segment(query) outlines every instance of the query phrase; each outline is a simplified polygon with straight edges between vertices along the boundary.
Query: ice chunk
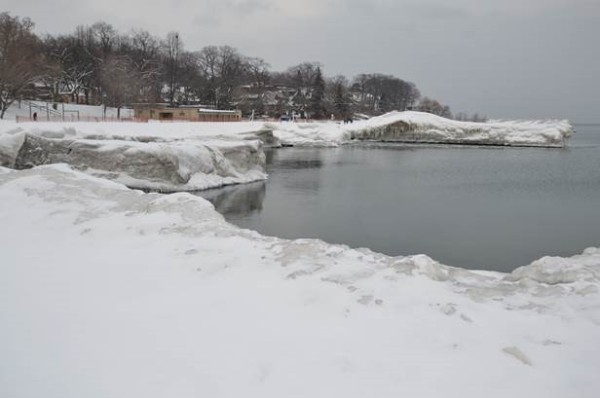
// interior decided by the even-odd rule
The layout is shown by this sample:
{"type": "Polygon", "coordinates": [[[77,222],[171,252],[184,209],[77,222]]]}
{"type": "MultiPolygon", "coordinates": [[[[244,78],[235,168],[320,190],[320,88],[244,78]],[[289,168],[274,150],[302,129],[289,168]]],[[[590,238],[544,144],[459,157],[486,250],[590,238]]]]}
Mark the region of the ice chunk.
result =
{"type": "Polygon", "coordinates": [[[264,153],[259,141],[214,141],[210,142],[192,141],[146,142],[115,140],[65,139],[48,138],[36,135],[22,133],[15,136],[2,136],[4,145],[0,146],[0,159],[5,159],[6,165],[18,169],[23,169],[45,164],[66,163],[81,170],[121,182],[133,188],[149,189],[167,191],[197,190],[266,179],[264,153]]]}

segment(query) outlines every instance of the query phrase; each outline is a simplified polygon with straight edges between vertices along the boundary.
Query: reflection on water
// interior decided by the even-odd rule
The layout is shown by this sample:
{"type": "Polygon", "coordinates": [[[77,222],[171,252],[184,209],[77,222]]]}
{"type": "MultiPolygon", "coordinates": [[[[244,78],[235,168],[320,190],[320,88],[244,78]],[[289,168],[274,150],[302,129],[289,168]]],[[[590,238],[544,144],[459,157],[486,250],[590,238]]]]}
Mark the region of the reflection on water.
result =
{"type": "Polygon", "coordinates": [[[253,183],[229,186],[218,189],[214,189],[193,193],[204,198],[211,202],[215,207],[218,212],[227,216],[227,218],[246,217],[251,215],[252,213],[261,211],[266,192],[266,185],[265,180],[253,183]]]}
{"type": "Polygon", "coordinates": [[[290,169],[294,170],[301,169],[308,169],[319,168],[323,166],[323,162],[319,159],[312,159],[308,160],[302,159],[289,159],[287,160],[280,160],[276,167],[283,169],[290,169]]]}
{"type": "Polygon", "coordinates": [[[586,247],[600,245],[600,127],[581,127],[566,149],[414,146],[366,143],[338,148],[286,148],[267,151],[269,181],[202,192],[229,221],[243,227],[257,230],[263,234],[288,238],[317,238],[354,247],[365,247],[391,255],[406,255],[424,253],[446,264],[478,269],[508,271],[546,255],[570,256],[579,253],[586,247]]]}

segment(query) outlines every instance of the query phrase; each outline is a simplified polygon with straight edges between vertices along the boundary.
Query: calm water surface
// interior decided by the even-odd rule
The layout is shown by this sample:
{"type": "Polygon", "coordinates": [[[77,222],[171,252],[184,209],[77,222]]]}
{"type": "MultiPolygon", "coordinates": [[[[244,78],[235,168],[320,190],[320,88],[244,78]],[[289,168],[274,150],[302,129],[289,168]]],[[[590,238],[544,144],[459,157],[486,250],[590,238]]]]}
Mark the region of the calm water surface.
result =
{"type": "Polygon", "coordinates": [[[576,126],[578,132],[571,138],[568,149],[451,147],[443,146],[432,147],[385,144],[360,144],[334,148],[286,148],[267,151],[269,181],[208,191],[199,194],[211,201],[230,222],[269,235],[290,238],[309,237],[356,247],[365,247],[391,255],[426,254],[445,264],[469,268],[508,271],[546,255],[571,256],[590,246],[600,246],[600,126],[576,126]]]}

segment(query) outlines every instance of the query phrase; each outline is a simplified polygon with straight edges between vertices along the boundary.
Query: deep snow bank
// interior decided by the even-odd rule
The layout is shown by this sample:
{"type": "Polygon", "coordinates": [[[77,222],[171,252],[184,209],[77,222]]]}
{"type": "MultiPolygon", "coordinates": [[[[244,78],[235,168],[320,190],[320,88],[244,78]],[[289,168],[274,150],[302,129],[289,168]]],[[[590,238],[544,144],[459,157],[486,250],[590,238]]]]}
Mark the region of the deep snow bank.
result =
{"type": "Polygon", "coordinates": [[[286,240],[267,237],[227,224],[206,200],[184,193],[165,196],[128,190],[119,184],[78,173],[62,165],[0,174],[0,325],[0,396],[18,397],[113,396],[237,397],[241,396],[362,397],[420,396],[437,397],[595,397],[600,388],[600,343],[599,249],[590,249],[573,258],[546,258],[508,274],[472,271],[442,265],[426,256],[393,257],[313,240],[286,240]]]}
{"type": "MultiPolygon", "coordinates": [[[[142,124],[113,123],[109,124],[83,123],[62,124],[58,123],[37,124],[33,123],[19,124],[4,122],[0,128],[0,156],[0,165],[20,169],[55,163],[66,163],[91,174],[115,180],[134,188],[168,191],[197,190],[266,179],[265,161],[262,145],[259,140],[235,139],[231,137],[218,139],[180,134],[171,137],[163,134],[158,136],[134,134],[144,132],[142,124]]],[[[249,137],[241,133],[241,138],[249,137]]]]}
{"type": "Polygon", "coordinates": [[[408,112],[391,112],[381,116],[345,125],[330,122],[312,123],[282,123],[269,125],[283,144],[296,145],[339,145],[354,139],[363,140],[392,141],[398,142],[476,145],[551,147],[565,147],[567,138],[574,132],[568,121],[560,120],[538,121],[496,121],[481,123],[454,121],[427,113],[406,111],[408,112]]]}
{"type": "Polygon", "coordinates": [[[566,140],[573,132],[572,126],[566,121],[501,121],[481,123],[454,121],[430,114],[419,112],[392,112],[365,122],[366,126],[359,126],[351,131],[352,139],[370,139],[422,143],[470,144],[479,145],[517,146],[564,147],[566,140]]]}
{"type": "Polygon", "coordinates": [[[17,123],[8,121],[0,121],[0,133],[7,133],[26,132],[30,134],[47,138],[110,140],[118,140],[148,142],[168,142],[186,140],[208,141],[223,140],[261,140],[266,144],[276,146],[278,145],[277,139],[273,136],[273,132],[261,122],[163,122],[151,121],[147,123],[123,122],[38,122],[17,123]]]}

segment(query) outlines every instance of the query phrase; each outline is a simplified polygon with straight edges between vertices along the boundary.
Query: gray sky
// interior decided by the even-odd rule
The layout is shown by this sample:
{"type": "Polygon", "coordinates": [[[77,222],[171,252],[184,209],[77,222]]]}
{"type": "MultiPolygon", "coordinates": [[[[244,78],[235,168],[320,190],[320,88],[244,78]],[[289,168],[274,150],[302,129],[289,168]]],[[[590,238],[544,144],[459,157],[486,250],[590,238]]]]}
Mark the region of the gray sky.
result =
{"type": "Polygon", "coordinates": [[[263,57],[276,71],[304,61],[320,61],[327,75],[344,74],[349,77],[362,72],[391,74],[416,83],[423,93],[450,105],[453,111],[479,112],[495,118],[568,118],[575,122],[600,122],[600,0],[388,0],[177,0],[165,1],[143,0],[3,0],[2,10],[18,16],[28,16],[35,22],[37,33],[64,33],[73,31],[77,24],[88,25],[102,19],[124,32],[141,27],[162,38],[171,30],[179,31],[187,50],[196,50],[211,44],[230,44],[246,55],[263,57]]]}

